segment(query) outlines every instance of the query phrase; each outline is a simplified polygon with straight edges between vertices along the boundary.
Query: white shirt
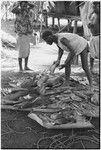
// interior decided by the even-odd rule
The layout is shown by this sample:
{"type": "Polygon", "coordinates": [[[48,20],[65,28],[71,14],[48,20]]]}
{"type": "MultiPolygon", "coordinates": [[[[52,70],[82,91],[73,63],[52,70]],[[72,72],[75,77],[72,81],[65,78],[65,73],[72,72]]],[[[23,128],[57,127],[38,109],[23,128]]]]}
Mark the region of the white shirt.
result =
{"type": "Polygon", "coordinates": [[[76,55],[79,55],[86,47],[88,43],[87,40],[80,36],[76,34],[72,33],[59,33],[55,34],[58,36],[58,46],[63,50],[69,52],[69,49],[59,41],[63,38],[66,38],[69,42],[69,43],[74,51],[76,55]]]}

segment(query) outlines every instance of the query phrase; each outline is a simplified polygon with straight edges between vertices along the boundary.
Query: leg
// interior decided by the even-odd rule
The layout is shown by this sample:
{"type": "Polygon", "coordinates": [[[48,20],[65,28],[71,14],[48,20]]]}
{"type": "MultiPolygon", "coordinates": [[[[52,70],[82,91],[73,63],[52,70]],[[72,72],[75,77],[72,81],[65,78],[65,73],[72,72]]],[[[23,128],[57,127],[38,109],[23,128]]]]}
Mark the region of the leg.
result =
{"type": "Polygon", "coordinates": [[[18,58],[19,66],[19,70],[22,71],[23,70],[22,67],[22,58],[18,58]]]}
{"type": "Polygon", "coordinates": [[[65,79],[66,81],[65,83],[68,87],[69,85],[69,83],[71,71],[71,63],[70,62],[66,65],[65,70],[65,79]]]}
{"type": "Polygon", "coordinates": [[[90,70],[88,64],[88,51],[87,46],[82,52],[80,55],[81,56],[82,68],[83,68],[85,72],[89,82],[90,88],[92,88],[92,78],[90,70]]]}
{"type": "Polygon", "coordinates": [[[26,57],[25,60],[25,70],[29,69],[28,68],[27,65],[28,67],[28,57],[26,57]]]}
{"type": "Polygon", "coordinates": [[[94,58],[90,57],[90,67],[91,73],[95,72],[93,71],[94,67],[94,58]]]}
{"type": "Polygon", "coordinates": [[[32,69],[28,68],[28,60],[29,56],[25,58],[25,70],[30,70],[32,69]]]}
{"type": "Polygon", "coordinates": [[[69,83],[71,71],[71,65],[72,61],[75,56],[75,54],[69,53],[67,58],[65,62],[66,64],[65,69],[65,73],[66,85],[69,86],[69,83]]]}

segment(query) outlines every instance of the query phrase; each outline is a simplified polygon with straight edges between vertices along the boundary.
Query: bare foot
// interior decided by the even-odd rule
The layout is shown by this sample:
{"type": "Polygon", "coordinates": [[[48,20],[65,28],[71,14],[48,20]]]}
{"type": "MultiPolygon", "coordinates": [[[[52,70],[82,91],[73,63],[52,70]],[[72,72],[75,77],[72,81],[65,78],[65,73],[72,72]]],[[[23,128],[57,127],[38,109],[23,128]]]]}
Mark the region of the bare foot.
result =
{"type": "Polygon", "coordinates": [[[20,67],[19,72],[22,72],[24,70],[21,68],[20,67]]]}
{"type": "Polygon", "coordinates": [[[27,67],[26,66],[24,70],[31,70],[31,69],[27,67]]]}

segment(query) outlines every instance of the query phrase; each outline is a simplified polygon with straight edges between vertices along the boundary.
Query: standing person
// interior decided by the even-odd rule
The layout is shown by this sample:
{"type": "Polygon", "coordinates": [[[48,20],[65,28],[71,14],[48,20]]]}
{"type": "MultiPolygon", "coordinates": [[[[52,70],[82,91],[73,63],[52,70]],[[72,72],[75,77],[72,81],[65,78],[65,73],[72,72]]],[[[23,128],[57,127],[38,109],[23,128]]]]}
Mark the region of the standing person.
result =
{"type": "Polygon", "coordinates": [[[93,74],[94,70],[94,61],[95,59],[99,59],[99,50],[100,50],[99,46],[100,30],[100,2],[98,1],[85,1],[83,2],[82,2],[79,8],[80,9],[80,13],[81,19],[83,26],[84,30],[84,34],[85,38],[89,41],[89,45],[90,57],[90,69],[93,74]]]}
{"type": "Polygon", "coordinates": [[[12,10],[12,14],[13,12],[16,16],[15,25],[14,23],[15,27],[15,31],[17,34],[17,48],[19,51],[18,61],[19,63],[19,70],[21,71],[23,70],[22,65],[22,58],[26,59],[25,60],[25,65],[24,70],[30,70],[30,68],[28,66],[28,60],[30,52],[30,41],[31,43],[33,38],[33,44],[35,43],[34,39],[32,35],[33,31],[33,27],[31,23],[30,17],[31,13],[31,9],[35,6],[34,5],[26,1],[18,1],[20,2],[14,3],[12,10]]]}
{"type": "Polygon", "coordinates": [[[91,33],[90,44],[90,68],[92,73],[94,73],[94,59],[99,59],[100,55],[99,57],[99,48],[100,50],[99,46],[100,32],[100,2],[93,2],[92,5],[92,9],[89,10],[88,19],[88,28],[89,28],[91,33]]]}
{"type": "Polygon", "coordinates": [[[91,93],[93,89],[92,82],[92,80],[91,73],[89,69],[88,62],[88,44],[87,40],[80,36],[76,34],[72,33],[60,33],[54,34],[50,31],[45,31],[44,33],[43,31],[42,37],[46,42],[47,44],[52,45],[54,42],[58,47],[59,48],[57,61],[53,62],[58,66],[59,66],[60,62],[61,59],[64,51],[65,51],[69,52],[68,56],[64,64],[60,65],[60,69],[66,68],[65,69],[65,76],[66,82],[64,83],[68,86],[69,86],[69,82],[71,70],[71,63],[75,55],[76,56],[80,54],[81,57],[82,67],[84,70],[87,76],[89,82],[90,88],[91,93]]]}

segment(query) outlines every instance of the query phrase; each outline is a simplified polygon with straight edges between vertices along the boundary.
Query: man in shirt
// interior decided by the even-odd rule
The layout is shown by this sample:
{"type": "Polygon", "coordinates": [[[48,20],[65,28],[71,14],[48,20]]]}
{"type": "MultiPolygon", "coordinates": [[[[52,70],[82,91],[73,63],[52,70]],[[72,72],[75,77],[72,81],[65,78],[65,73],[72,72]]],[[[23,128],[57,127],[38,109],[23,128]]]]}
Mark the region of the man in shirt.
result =
{"type": "Polygon", "coordinates": [[[80,36],[76,34],[70,33],[60,33],[54,34],[50,31],[45,31],[44,33],[43,31],[42,37],[46,42],[47,44],[52,45],[54,42],[58,47],[59,48],[57,61],[55,63],[58,67],[60,63],[60,61],[62,56],[64,51],[65,51],[69,52],[68,56],[64,64],[60,65],[59,69],[65,68],[65,77],[66,81],[65,83],[68,87],[69,83],[70,76],[71,70],[71,63],[75,55],[76,56],[80,54],[81,57],[82,67],[84,70],[87,76],[89,82],[90,88],[91,93],[93,89],[92,84],[92,80],[91,73],[89,69],[88,62],[88,44],[87,40],[80,36]]]}

